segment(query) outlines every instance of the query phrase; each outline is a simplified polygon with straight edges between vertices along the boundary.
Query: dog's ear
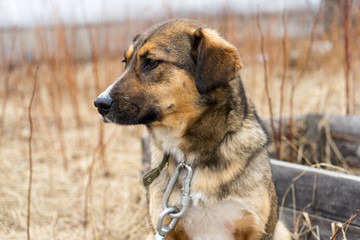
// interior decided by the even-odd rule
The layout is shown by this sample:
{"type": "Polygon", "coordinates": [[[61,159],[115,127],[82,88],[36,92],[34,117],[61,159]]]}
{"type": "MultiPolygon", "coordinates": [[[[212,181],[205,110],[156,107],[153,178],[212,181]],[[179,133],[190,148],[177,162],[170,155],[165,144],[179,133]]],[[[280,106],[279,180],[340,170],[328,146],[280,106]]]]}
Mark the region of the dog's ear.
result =
{"type": "Polygon", "coordinates": [[[133,42],[137,42],[135,41],[138,40],[138,39],[141,35],[141,33],[136,33],[133,38],[133,42]]]}
{"type": "Polygon", "coordinates": [[[242,64],[238,53],[235,47],[222,38],[216,31],[206,28],[200,28],[195,31],[193,35],[192,56],[196,64],[195,81],[196,87],[200,94],[203,94],[226,84],[235,78],[242,66],[242,64]]]}

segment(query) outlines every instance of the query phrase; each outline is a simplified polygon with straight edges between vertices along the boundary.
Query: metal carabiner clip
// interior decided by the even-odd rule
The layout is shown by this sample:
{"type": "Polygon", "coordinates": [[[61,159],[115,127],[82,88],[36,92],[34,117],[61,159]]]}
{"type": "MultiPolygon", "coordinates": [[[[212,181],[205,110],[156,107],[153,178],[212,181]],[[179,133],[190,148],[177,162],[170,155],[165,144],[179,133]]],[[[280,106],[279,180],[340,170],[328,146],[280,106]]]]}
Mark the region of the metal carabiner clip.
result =
{"type": "Polygon", "coordinates": [[[168,226],[164,225],[163,224],[163,223],[165,216],[170,214],[171,213],[175,213],[180,211],[175,207],[170,207],[165,209],[164,209],[159,216],[157,224],[157,235],[159,235],[158,238],[159,240],[159,237],[164,237],[163,239],[165,239],[165,236],[168,234],[171,229],[173,229],[176,224],[178,220],[178,218],[172,218],[170,223],[168,226]]]}
{"type": "Polygon", "coordinates": [[[183,169],[187,172],[183,179],[183,183],[182,196],[181,203],[182,207],[179,213],[171,213],[168,215],[172,218],[180,218],[185,213],[188,208],[190,204],[190,185],[193,173],[192,168],[188,165],[183,163],[179,163],[176,167],[173,175],[169,182],[168,186],[164,194],[162,204],[164,209],[168,208],[167,204],[170,195],[178,177],[181,169],[183,169]]]}
{"type": "Polygon", "coordinates": [[[154,240],[164,240],[166,236],[170,231],[170,230],[174,228],[179,218],[184,215],[190,204],[190,185],[193,173],[192,168],[188,165],[183,163],[179,163],[176,167],[174,172],[166,188],[162,201],[163,210],[159,216],[157,224],[157,232],[155,236],[154,235],[154,240]],[[182,207],[180,210],[175,207],[168,207],[168,201],[171,193],[175,185],[180,173],[182,169],[186,171],[186,175],[183,178],[183,183],[181,203],[182,207]],[[164,219],[167,214],[170,217],[171,221],[168,226],[164,225],[164,219]]]}

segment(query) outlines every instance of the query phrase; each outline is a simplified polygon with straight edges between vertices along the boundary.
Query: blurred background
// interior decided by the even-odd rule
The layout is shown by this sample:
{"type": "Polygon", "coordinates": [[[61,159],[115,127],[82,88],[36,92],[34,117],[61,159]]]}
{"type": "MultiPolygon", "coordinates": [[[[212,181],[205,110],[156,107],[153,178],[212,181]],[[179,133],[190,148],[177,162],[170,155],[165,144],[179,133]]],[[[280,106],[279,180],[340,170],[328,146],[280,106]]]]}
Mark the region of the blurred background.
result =
{"type": "MultiPolygon", "coordinates": [[[[359,175],[360,153],[357,139],[350,153],[342,153],[341,158],[335,149],[320,152],[313,149],[309,138],[317,138],[306,132],[302,119],[312,116],[360,116],[360,0],[240,0],[181,0],[126,1],[120,0],[62,0],[0,0],[0,239],[23,239],[27,236],[37,239],[144,239],[152,233],[147,217],[145,190],[141,183],[142,157],[143,153],[141,139],[147,134],[142,126],[122,127],[101,122],[92,101],[122,73],[124,65],[121,61],[126,50],[134,35],[161,21],[174,18],[189,18],[197,20],[216,30],[226,39],[238,48],[244,64],[242,76],[248,97],[255,103],[260,117],[265,120],[275,140],[269,149],[274,158],[359,175]],[[30,178],[32,186],[29,193],[30,178]]],[[[322,127],[323,122],[318,121],[315,130],[322,127]]]]}

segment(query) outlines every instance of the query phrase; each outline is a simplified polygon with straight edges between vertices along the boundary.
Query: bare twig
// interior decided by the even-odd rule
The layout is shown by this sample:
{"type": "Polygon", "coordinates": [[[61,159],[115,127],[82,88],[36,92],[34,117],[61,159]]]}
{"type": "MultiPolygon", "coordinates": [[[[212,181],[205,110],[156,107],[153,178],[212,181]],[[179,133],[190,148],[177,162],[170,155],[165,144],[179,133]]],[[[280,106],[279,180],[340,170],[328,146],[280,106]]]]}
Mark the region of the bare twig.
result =
{"type": "MultiPolygon", "coordinates": [[[[83,239],[87,239],[86,233],[87,235],[86,229],[88,222],[89,205],[90,203],[92,207],[92,193],[93,175],[93,171],[96,161],[96,155],[99,154],[101,155],[102,147],[98,144],[94,149],[92,154],[92,158],[91,162],[87,168],[86,167],[86,172],[88,172],[88,179],[85,191],[84,202],[84,219],[83,224],[84,232],[83,239]]],[[[111,139],[113,139],[115,132],[116,131],[112,131],[112,132],[108,138],[107,140],[106,138],[105,144],[108,144],[111,139]]],[[[95,224],[92,224],[93,229],[93,233],[97,236],[97,232],[94,228],[95,224]]],[[[90,220],[94,221],[94,218],[90,220]]],[[[105,220],[106,216],[104,216],[105,220]]],[[[103,221],[106,222],[106,220],[103,221]]]]}
{"type": "MultiPolygon", "coordinates": [[[[293,118],[294,116],[293,109],[295,94],[298,85],[302,79],[308,67],[310,58],[311,56],[313,45],[316,35],[317,26],[323,11],[323,1],[319,6],[318,11],[315,17],[311,32],[309,45],[307,50],[304,64],[298,76],[293,83],[291,88],[290,97],[290,108],[289,129],[289,140],[291,144],[293,144],[294,138],[293,118]]],[[[294,149],[290,148],[289,161],[293,163],[293,150],[294,149]]]]}
{"type": "Polygon", "coordinates": [[[34,80],[32,93],[30,101],[28,107],[28,114],[29,126],[30,130],[28,142],[29,148],[29,183],[28,187],[27,206],[27,239],[30,240],[30,227],[31,207],[31,200],[32,180],[33,171],[32,154],[32,144],[33,125],[31,113],[33,100],[34,100],[36,90],[37,82],[37,75],[39,67],[37,67],[34,76],[34,80]]]}
{"type": "Polygon", "coordinates": [[[283,49],[283,72],[281,81],[280,92],[280,105],[279,114],[278,133],[277,140],[279,144],[277,146],[277,159],[281,160],[281,149],[282,129],[282,117],[283,111],[284,93],[284,89],[287,72],[287,65],[288,67],[287,60],[287,50],[288,36],[287,27],[286,10],[284,10],[281,18],[283,23],[284,29],[284,36],[282,41],[283,49]]]}
{"type": "MultiPolygon", "coordinates": [[[[95,89],[97,93],[100,93],[99,62],[99,52],[97,47],[96,44],[95,36],[87,29],[86,29],[90,41],[92,58],[92,68],[94,76],[94,81],[95,89]]],[[[104,135],[104,128],[103,124],[100,120],[99,123],[99,140],[98,144],[100,147],[100,157],[103,167],[104,171],[104,175],[107,176],[109,173],[108,163],[107,163],[105,154],[104,135]]]]}
{"type": "Polygon", "coordinates": [[[351,2],[353,1],[345,0],[343,2],[343,20],[344,40],[344,49],[345,55],[344,53],[345,59],[345,92],[346,100],[345,98],[346,108],[346,114],[349,115],[350,113],[350,82],[351,64],[351,60],[350,49],[349,44],[350,46],[349,37],[350,33],[349,32],[349,18],[351,7],[351,2]]]}
{"type": "MultiPolygon", "coordinates": [[[[313,204],[315,200],[315,196],[317,183],[318,174],[316,173],[314,176],[313,187],[312,194],[312,198],[311,202],[306,205],[306,206],[301,209],[296,219],[295,226],[298,226],[300,221],[301,215],[302,217],[304,212],[305,213],[306,209],[308,209],[312,204],[313,206],[313,204]]],[[[310,227],[309,227],[310,229],[312,228],[310,227]]],[[[296,178],[298,179],[297,176],[296,178]]],[[[297,232],[297,227],[296,230],[297,232]]],[[[294,182],[294,179],[293,180],[294,182]]],[[[294,199],[293,200],[294,202],[294,199]]]]}
{"type": "Polygon", "coordinates": [[[87,239],[86,229],[88,224],[88,213],[90,202],[92,205],[92,184],[93,170],[95,162],[96,157],[94,156],[93,156],[89,167],[89,171],[88,180],[85,191],[84,202],[84,219],[83,223],[84,233],[83,238],[84,240],[87,239]]]}
{"type": "Polygon", "coordinates": [[[103,195],[103,220],[102,225],[103,223],[102,239],[106,239],[106,233],[108,229],[107,224],[107,218],[108,194],[109,186],[110,188],[109,178],[106,178],[106,184],[104,188],[103,195]]]}
{"type": "Polygon", "coordinates": [[[50,85],[49,89],[52,95],[50,98],[51,101],[53,106],[52,111],[55,119],[56,125],[57,135],[59,140],[60,148],[61,153],[63,162],[64,169],[67,170],[68,168],[68,161],[66,152],[66,148],[64,136],[63,125],[61,114],[61,112],[62,104],[61,104],[63,97],[61,88],[56,76],[56,63],[53,61],[51,61],[50,64],[52,79],[55,83],[50,85]]]}
{"type": "MultiPolygon", "coordinates": [[[[4,83],[5,83],[4,89],[4,93],[3,97],[4,97],[0,119],[0,142],[2,138],[4,133],[5,127],[5,114],[7,106],[9,95],[10,90],[9,89],[10,76],[12,71],[13,66],[13,62],[12,58],[14,51],[15,53],[16,46],[15,42],[16,38],[16,33],[17,29],[15,28],[13,28],[11,32],[12,32],[12,44],[10,53],[9,58],[7,61],[8,63],[8,68],[6,74],[4,83]]],[[[0,145],[1,147],[1,143],[0,145]]]]}
{"type": "MultiPolygon", "coordinates": [[[[268,102],[269,111],[270,115],[270,120],[272,132],[272,133],[274,137],[276,147],[280,142],[275,139],[276,134],[276,130],[275,129],[273,115],[272,102],[270,94],[269,85],[269,81],[267,69],[267,60],[265,55],[264,44],[264,37],[263,32],[260,21],[260,15],[258,11],[256,16],[257,24],[257,25],[261,40],[260,48],[261,50],[261,54],[263,62],[264,71],[265,91],[268,102]]],[[[278,147],[275,148],[279,149],[278,148],[278,147]]]]}
{"type": "Polygon", "coordinates": [[[40,32],[39,37],[43,39],[44,58],[47,59],[47,63],[51,71],[50,72],[49,79],[50,83],[48,83],[48,88],[50,96],[50,100],[52,105],[51,109],[54,119],[56,126],[56,132],[61,153],[64,169],[67,170],[68,166],[68,160],[66,152],[66,147],[65,143],[62,118],[61,113],[63,98],[63,92],[62,87],[58,80],[58,74],[57,70],[59,69],[58,63],[58,59],[53,56],[54,53],[52,53],[51,48],[46,40],[46,36],[45,32],[40,32]]]}
{"type": "Polygon", "coordinates": [[[350,222],[358,216],[360,210],[358,208],[356,212],[356,213],[349,218],[335,233],[332,237],[331,240],[335,240],[336,237],[343,228],[348,224],[350,224],[350,222]]]}
{"type": "Polygon", "coordinates": [[[59,49],[63,55],[62,57],[64,61],[64,70],[65,74],[64,79],[68,86],[67,91],[72,102],[72,106],[74,114],[77,123],[77,127],[81,125],[80,109],[78,99],[78,89],[76,81],[76,77],[77,63],[76,61],[72,61],[70,54],[71,50],[67,41],[66,36],[66,27],[64,23],[58,23],[55,27],[58,46],[58,50],[59,49]]]}

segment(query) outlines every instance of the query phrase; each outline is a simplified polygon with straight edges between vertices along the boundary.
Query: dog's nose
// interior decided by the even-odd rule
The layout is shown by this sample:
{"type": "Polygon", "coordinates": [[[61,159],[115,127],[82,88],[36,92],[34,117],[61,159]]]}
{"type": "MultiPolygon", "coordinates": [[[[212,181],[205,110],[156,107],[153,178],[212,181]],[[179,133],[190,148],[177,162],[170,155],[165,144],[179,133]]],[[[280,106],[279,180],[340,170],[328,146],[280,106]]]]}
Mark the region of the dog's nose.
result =
{"type": "Polygon", "coordinates": [[[99,96],[94,102],[95,107],[97,107],[100,114],[105,115],[110,111],[114,101],[112,99],[110,96],[102,97],[104,96],[99,96]]]}

